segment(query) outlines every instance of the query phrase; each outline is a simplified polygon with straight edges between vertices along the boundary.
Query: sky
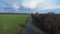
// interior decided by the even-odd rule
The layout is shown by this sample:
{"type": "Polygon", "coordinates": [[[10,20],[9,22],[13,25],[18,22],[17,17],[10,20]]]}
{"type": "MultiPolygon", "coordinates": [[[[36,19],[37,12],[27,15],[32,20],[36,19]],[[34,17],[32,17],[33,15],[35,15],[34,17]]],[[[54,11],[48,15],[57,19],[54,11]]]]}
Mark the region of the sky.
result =
{"type": "MultiPolygon", "coordinates": [[[[34,9],[39,12],[41,10],[53,9],[57,9],[60,8],[60,0],[0,0],[0,8],[5,8],[3,7],[12,8],[15,10],[19,12],[18,9],[22,6],[27,9],[29,9],[34,10],[34,9]]],[[[3,12],[3,11],[2,10],[2,12],[3,12]]]]}
{"type": "Polygon", "coordinates": [[[59,3],[60,0],[32,0],[28,1],[30,0],[25,0],[22,4],[24,7],[33,9],[37,8],[38,9],[43,9],[41,10],[45,9],[49,9],[60,8],[60,1],[59,3]]]}

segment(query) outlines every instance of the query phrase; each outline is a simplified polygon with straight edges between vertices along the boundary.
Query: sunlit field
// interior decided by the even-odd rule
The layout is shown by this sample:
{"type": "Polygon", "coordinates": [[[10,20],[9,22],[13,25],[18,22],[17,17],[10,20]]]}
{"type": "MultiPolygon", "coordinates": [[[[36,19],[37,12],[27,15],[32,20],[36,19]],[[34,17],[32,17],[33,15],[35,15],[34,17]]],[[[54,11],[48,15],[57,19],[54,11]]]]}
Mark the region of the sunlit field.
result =
{"type": "Polygon", "coordinates": [[[24,29],[24,27],[22,27],[26,24],[27,17],[30,15],[24,14],[0,14],[0,34],[13,34],[19,32],[17,33],[21,33],[22,29],[24,29]],[[21,26],[19,25],[20,23],[21,25],[21,26]],[[22,25],[23,25],[23,26],[22,26],[22,25]]]}

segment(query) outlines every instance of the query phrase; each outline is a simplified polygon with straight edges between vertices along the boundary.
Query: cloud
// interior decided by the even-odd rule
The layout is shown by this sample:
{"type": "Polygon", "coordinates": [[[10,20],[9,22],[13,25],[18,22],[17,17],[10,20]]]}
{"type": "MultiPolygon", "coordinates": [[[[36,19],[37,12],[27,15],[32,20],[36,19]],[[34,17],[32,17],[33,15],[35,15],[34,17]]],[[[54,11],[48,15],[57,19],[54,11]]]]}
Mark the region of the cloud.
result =
{"type": "Polygon", "coordinates": [[[32,9],[36,9],[40,10],[41,8],[41,10],[50,9],[60,8],[60,5],[56,4],[56,1],[52,0],[25,0],[22,4],[24,7],[32,9]]]}
{"type": "Polygon", "coordinates": [[[12,5],[15,10],[16,10],[20,7],[15,3],[13,3],[12,5]]]}
{"type": "Polygon", "coordinates": [[[15,3],[12,4],[12,5],[15,10],[14,13],[19,13],[21,11],[17,10],[20,8],[19,5],[18,5],[15,3]]]}
{"type": "Polygon", "coordinates": [[[22,0],[1,0],[0,2],[3,3],[2,6],[3,4],[12,8],[13,8],[13,5],[16,4],[15,6],[18,5],[20,6],[22,2],[22,0]]]}
{"type": "Polygon", "coordinates": [[[32,8],[30,9],[36,8],[37,5],[40,1],[41,3],[45,1],[43,0],[31,0],[29,1],[27,0],[23,2],[22,5],[27,8],[32,8]]]}
{"type": "Polygon", "coordinates": [[[38,4],[37,9],[41,10],[40,9],[42,10],[51,9],[53,9],[60,8],[60,5],[59,5],[52,3],[51,4],[47,4],[39,5],[38,4]]]}

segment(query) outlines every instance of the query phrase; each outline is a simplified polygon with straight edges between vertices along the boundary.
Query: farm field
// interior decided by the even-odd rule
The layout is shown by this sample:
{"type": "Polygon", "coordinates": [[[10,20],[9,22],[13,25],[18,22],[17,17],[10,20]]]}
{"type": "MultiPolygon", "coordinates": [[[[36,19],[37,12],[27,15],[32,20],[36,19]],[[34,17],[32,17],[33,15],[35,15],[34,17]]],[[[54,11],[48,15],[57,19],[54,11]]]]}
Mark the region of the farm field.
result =
{"type": "Polygon", "coordinates": [[[26,21],[28,18],[29,15],[26,14],[0,14],[0,34],[13,34],[16,33],[16,27],[20,27],[20,30],[18,31],[19,33],[18,34],[21,33],[21,32],[24,29],[24,26],[19,26],[19,24],[25,25],[26,24],[26,21]],[[21,31],[20,30],[21,30],[21,31]]]}

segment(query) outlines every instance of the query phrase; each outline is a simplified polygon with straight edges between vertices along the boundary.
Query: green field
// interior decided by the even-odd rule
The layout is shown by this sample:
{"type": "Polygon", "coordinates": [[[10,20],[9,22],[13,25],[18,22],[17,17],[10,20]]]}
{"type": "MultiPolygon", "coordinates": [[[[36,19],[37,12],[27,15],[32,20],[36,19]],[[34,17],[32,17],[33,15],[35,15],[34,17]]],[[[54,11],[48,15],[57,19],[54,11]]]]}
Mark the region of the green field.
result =
{"type": "Polygon", "coordinates": [[[0,14],[0,34],[13,34],[14,32],[16,32],[16,29],[18,26],[20,27],[20,30],[19,30],[20,32],[19,33],[21,33],[22,29],[23,29],[23,26],[19,26],[19,24],[25,25],[26,24],[26,20],[28,19],[27,17],[30,15],[27,15],[27,14],[0,14]],[[21,30],[21,31],[20,31],[21,30]]]}

